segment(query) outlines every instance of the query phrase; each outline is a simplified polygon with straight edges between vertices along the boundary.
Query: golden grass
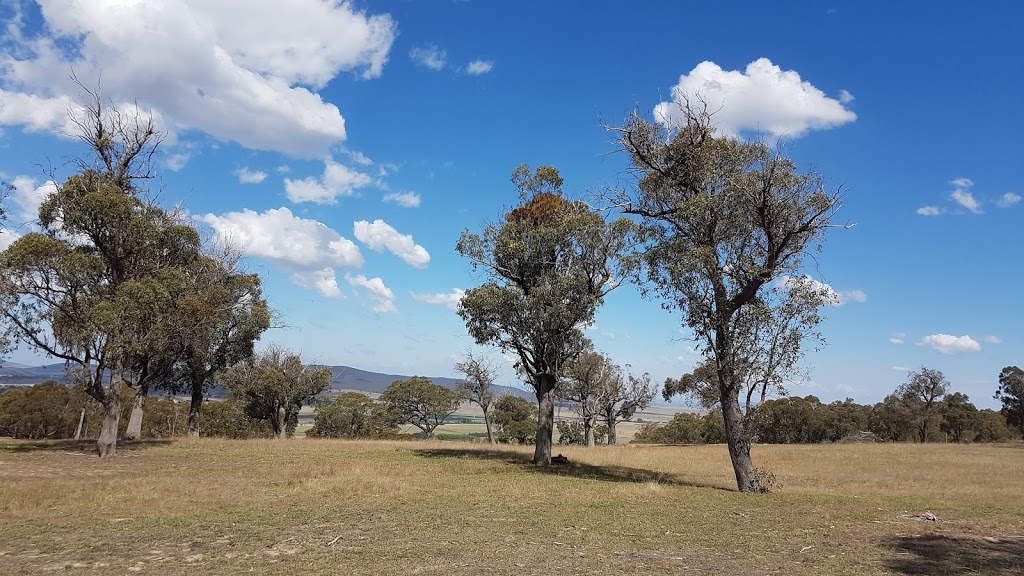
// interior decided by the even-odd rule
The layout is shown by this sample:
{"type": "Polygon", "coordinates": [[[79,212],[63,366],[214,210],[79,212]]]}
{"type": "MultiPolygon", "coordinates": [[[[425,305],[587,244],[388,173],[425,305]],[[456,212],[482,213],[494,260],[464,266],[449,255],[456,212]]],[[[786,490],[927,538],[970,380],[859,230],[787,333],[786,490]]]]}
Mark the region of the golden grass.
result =
{"type": "Polygon", "coordinates": [[[87,455],[87,444],[0,441],[0,574],[47,574],[57,571],[91,574],[478,574],[650,574],[677,573],[792,574],[1023,574],[1024,562],[1024,446],[889,445],[756,446],[756,465],[772,469],[784,487],[769,495],[737,494],[724,446],[556,447],[572,464],[538,469],[528,464],[532,449],[443,442],[373,442],[321,440],[243,441],[188,439],[121,447],[117,458],[105,462],[87,455]],[[899,516],[926,510],[943,519],[931,524],[899,516]]]}

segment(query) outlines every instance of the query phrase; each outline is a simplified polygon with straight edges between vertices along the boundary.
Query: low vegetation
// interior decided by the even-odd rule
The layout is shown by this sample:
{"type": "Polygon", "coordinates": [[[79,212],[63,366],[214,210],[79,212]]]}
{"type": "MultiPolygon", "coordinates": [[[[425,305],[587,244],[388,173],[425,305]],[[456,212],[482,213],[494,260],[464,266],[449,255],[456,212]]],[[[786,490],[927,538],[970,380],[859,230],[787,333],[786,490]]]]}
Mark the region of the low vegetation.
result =
{"type": "Polygon", "coordinates": [[[756,447],[755,461],[775,474],[783,487],[764,497],[737,492],[724,445],[680,447],[558,447],[570,464],[538,467],[529,464],[533,448],[440,442],[227,440],[186,438],[123,446],[116,461],[87,457],[88,443],[2,441],[0,449],[0,574],[49,574],[56,571],[87,574],[305,574],[663,574],[670,573],[793,574],[1020,574],[1024,569],[1024,445],[893,444],[756,447]]]}

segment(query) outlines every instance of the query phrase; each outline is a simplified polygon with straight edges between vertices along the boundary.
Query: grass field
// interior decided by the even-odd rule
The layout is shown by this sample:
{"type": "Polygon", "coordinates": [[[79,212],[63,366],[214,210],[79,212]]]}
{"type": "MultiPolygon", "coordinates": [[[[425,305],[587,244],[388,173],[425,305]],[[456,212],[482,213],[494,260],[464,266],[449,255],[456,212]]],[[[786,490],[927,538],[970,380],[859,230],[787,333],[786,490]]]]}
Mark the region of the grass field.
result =
{"type": "Polygon", "coordinates": [[[527,463],[530,448],[489,450],[485,445],[444,442],[368,442],[323,440],[241,441],[189,439],[121,446],[118,458],[102,461],[89,454],[89,444],[0,441],[0,574],[272,574],[281,576],[323,574],[839,574],[1024,574],[1024,446],[890,445],[757,446],[756,465],[773,470],[783,487],[767,496],[736,493],[724,446],[555,448],[571,458],[571,465],[536,468],[527,463]],[[931,523],[901,516],[930,511],[942,519],[931,523]]]}

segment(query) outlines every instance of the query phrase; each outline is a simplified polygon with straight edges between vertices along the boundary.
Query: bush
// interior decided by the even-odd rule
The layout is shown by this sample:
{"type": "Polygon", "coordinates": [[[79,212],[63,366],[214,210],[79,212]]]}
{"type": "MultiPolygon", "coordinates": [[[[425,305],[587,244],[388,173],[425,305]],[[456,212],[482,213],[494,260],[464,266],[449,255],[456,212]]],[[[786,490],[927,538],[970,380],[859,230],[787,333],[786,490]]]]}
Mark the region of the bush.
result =
{"type": "Polygon", "coordinates": [[[379,438],[392,437],[398,434],[398,417],[384,404],[373,400],[366,394],[355,392],[346,392],[339,395],[334,401],[317,407],[315,412],[314,425],[306,434],[310,437],[343,438],[379,438]]]}
{"type": "Polygon", "coordinates": [[[492,422],[496,429],[496,439],[500,442],[525,444],[534,443],[537,429],[537,409],[536,405],[518,396],[509,395],[498,400],[495,404],[493,410],[492,422]]]}

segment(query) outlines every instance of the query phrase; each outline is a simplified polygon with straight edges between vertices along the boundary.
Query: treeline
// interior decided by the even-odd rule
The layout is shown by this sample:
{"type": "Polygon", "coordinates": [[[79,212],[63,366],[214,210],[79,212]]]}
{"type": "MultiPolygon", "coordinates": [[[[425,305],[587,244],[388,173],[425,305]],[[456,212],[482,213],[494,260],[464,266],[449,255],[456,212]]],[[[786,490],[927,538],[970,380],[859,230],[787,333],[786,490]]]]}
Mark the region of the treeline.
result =
{"type": "MultiPolygon", "coordinates": [[[[913,396],[902,394],[890,394],[884,401],[872,406],[857,403],[849,399],[826,404],[814,396],[781,398],[764,402],[754,414],[752,424],[757,442],[765,444],[813,444],[827,442],[1003,442],[1021,438],[1021,431],[1009,425],[1006,414],[986,409],[980,410],[962,393],[953,393],[929,404],[913,396]]],[[[721,411],[714,410],[704,415],[681,413],[665,424],[647,423],[640,429],[632,441],[641,444],[717,444],[725,441],[721,411]]]]}
{"type": "MultiPolygon", "coordinates": [[[[95,438],[99,435],[103,417],[103,407],[79,387],[70,387],[54,381],[48,381],[34,386],[12,387],[0,393],[0,435],[23,439],[54,439],[95,438]]],[[[235,401],[218,401],[206,400],[201,413],[200,431],[202,436],[237,438],[271,437],[274,430],[268,420],[248,417],[243,403],[235,401]]],[[[148,397],[145,401],[146,418],[141,429],[145,438],[167,438],[188,433],[189,403],[166,398],[148,397]]],[[[131,405],[124,405],[119,433],[124,434],[128,424],[131,405]]]]}

